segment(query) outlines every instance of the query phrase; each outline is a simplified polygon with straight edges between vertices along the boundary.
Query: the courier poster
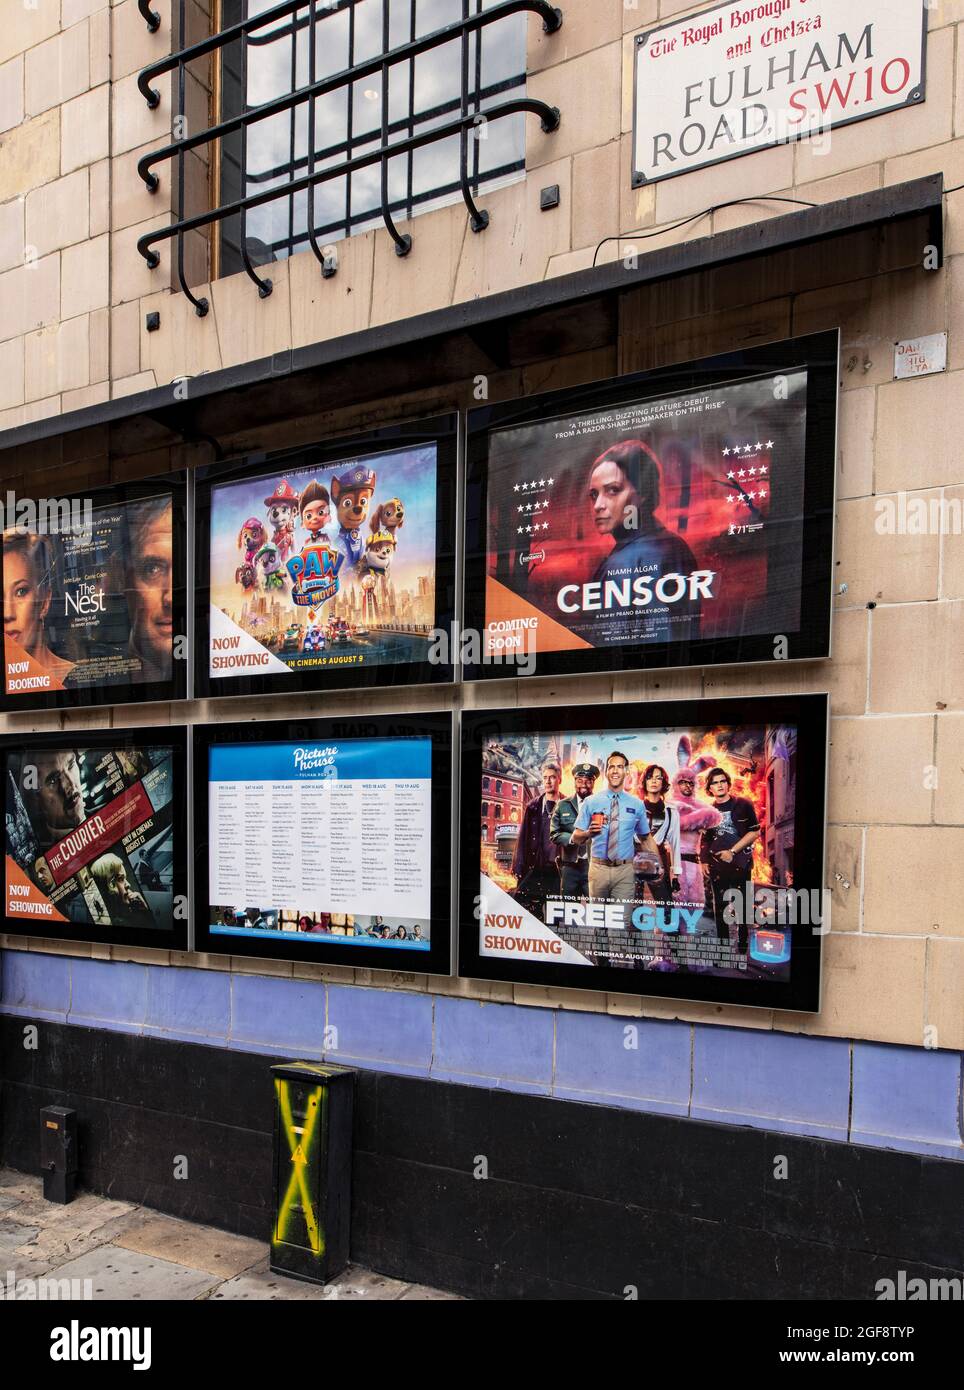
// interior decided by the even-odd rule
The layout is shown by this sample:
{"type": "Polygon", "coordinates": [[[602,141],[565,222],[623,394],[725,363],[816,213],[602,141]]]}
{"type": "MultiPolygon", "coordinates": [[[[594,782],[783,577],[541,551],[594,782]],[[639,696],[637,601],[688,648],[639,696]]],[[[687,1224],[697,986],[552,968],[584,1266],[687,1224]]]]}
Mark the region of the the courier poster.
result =
{"type": "Polygon", "coordinates": [[[792,723],[755,723],[594,730],[575,723],[544,732],[488,735],[482,745],[480,879],[479,954],[486,958],[583,967],[589,977],[600,966],[638,973],[630,991],[638,990],[640,974],[709,975],[725,979],[788,984],[799,903],[795,888],[798,727],[792,723]]]}
{"type": "Polygon", "coordinates": [[[255,674],[286,676],[317,671],[425,662],[436,614],[436,445],[419,446],[287,469],[212,487],[210,533],[210,633],[209,672],[212,680],[255,674]]]}
{"type": "Polygon", "coordinates": [[[800,629],[808,372],[801,369],[493,431],[489,438],[487,472],[487,570],[485,600],[485,654],[491,658],[511,651],[560,652],[630,648],[650,651],[698,641],[795,632],[800,629]]]}
{"type": "Polygon", "coordinates": [[[89,525],[43,534],[12,527],[3,533],[4,649],[5,692],[7,696],[64,691],[80,691],[170,681],[174,657],[172,591],[173,503],[170,493],[156,497],[95,507],[89,512],[89,525]]]}
{"type": "Polygon", "coordinates": [[[129,929],[171,931],[174,919],[174,831],[172,822],[173,756],[171,747],[85,748],[80,739],[75,748],[28,746],[23,752],[8,750],[4,758],[6,835],[5,896],[6,916],[32,925],[51,923],[50,936],[57,935],[57,923],[70,923],[74,933],[88,929],[103,940],[129,929]]]}

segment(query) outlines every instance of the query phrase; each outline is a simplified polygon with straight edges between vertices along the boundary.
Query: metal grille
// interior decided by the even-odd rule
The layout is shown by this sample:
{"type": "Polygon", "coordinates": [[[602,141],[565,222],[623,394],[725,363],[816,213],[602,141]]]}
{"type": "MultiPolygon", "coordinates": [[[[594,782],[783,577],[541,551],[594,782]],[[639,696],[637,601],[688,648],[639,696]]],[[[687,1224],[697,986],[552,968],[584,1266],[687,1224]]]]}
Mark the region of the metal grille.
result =
{"type": "MultiPolygon", "coordinates": [[[[191,293],[184,271],[184,236],[212,225],[220,231],[226,266],[242,267],[266,298],[273,284],[257,267],[310,245],[325,277],[337,271],[336,239],[380,223],[385,226],[400,257],[411,251],[412,236],[399,230],[395,219],[461,195],[474,232],[482,232],[490,220],[477,201],[480,190],[524,168],[524,132],[515,145],[501,133],[531,112],[548,133],[559,126],[559,109],[524,94],[524,74],[492,65],[490,37],[524,21],[527,11],[541,16],[546,33],[559,30],[562,13],[546,0],[286,0],[251,14],[257,0],[228,0],[221,31],[162,59],[139,73],[138,86],[151,107],[161,99],[153,84],[163,74],[174,72],[175,131],[182,131],[187,70],[191,63],[220,55],[225,95],[218,124],[182,136],[139,159],[138,173],[152,193],[160,187],[160,165],[171,165],[175,182],[174,222],[140,237],[137,248],[153,268],[159,264],[158,244],[174,239],[177,281],[200,315],[207,312],[207,302],[191,293]],[[215,207],[190,217],[184,216],[184,161],[188,151],[220,144],[222,193],[215,207]]],[[[151,29],[150,0],[139,0],[139,8],[151,29]]],[[[185,0],[179,0],[183,33],[185,0]]]]}

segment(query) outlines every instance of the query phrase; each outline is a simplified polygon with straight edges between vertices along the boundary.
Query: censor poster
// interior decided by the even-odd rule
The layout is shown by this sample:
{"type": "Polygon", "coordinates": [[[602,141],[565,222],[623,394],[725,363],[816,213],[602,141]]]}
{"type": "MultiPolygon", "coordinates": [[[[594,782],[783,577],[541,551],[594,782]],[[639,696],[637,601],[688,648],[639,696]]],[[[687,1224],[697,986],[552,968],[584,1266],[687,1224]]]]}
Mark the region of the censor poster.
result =
{"type": "Polygon", "coordinates": [[[484,640],[487,657],[515,644],[542,654],[607,649],[686,647],[699,641],[798,630],[800,621],[804,510],[807,373],[805,369],[749,381],[716,386],[492,432],[488,455],[487,561],[484,640]]]}
{"type": "Polygon", "coordinates": [[[718,162],[922,102],[925,96],[926,0],[762,0],[758,3],[734,0],[636,36],[634,112],[634,187],[690,172],[718,162]]]}

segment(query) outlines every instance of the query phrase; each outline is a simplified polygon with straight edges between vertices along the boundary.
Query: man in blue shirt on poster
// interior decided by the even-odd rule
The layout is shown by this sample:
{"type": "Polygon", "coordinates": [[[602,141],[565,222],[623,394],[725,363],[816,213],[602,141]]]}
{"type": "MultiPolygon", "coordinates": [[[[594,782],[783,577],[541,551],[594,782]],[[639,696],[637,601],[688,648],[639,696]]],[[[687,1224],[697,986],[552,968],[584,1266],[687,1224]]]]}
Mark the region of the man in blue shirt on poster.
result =
{"type": "Polygon", "coordinates": [[[651,834],[649,821],[643,801],[622,789],[629,766],[628,760],[622,752],[614,751],[607,759],[605,770],[607,788],[590,795],[581,804],[571,842],[575,846],[590,839],[589,894],[590,900],[632,903],[634,897],[634,859],[637,839],[658,860],[658,850],[651,834]]]}

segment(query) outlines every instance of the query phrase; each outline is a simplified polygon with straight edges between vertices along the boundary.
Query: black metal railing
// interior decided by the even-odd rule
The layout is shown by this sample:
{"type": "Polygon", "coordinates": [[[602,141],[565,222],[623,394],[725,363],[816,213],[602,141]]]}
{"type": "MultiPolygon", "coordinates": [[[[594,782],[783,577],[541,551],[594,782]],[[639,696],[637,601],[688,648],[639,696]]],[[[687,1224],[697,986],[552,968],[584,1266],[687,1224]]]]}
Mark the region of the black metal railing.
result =
{"type": "MultiPolygon", "coordinates": [[[[520,113],[536,114],[545,132],[559,128],[560,110],[537,98],[518,96],[480,108],[478,87],[474,94],[477,109],[471,110],[469,44],[472,35],[523,11],[541,16],[546,33],[554,33],[562,26],[562,11],[547,0],[501,0],[487,9],[470,13],[470,0],[462,0],[462,18],[421,37],[390,47],[390,0],[382,0],[382,52],[314,81],[318,19],[355,5],[359,0],[284,0],[271,8],[230,25],[149,65],[138,75],[138,87],[151,109],[159,106],[162,96],[153,83],[168,73],[175,73],[173,130],[184,129],[187,66],[238,43],[245,63],[247,47],[274,38],[255,32],[290,16],[292,28],[309,27],[309,82],[274,99],[243,110],[200,131],[189,132],[139,159],[137,171],[152,194],[160,188],[159,166],[172,164],[176,177],[173,223],[140,236],[136,246],[152,269],[161,262],[157,246],[166,241],[176,241],[175,269],[180,287],[201,317],[208,312],[208,301],[192,293],[185,275],[184,236],[238,217],[241,225],[240,248],[243,267],[264,298],[271,294],[272,281],[256,272],[245,237],[245,218],[250,211],[276,201],[308,192],[307,240],[326,278],[335,273],[336,262],[320,245],[313,212],[313,189],[376,165],[380,166],[380,204],[377,212],[401,257],[411,250],[412,236],[397,229],[393,214],[400,204],[389,199],[389,161],[454,136],[459,139],[459,189],[474,232],[487,228],[490,216],[477,205],[478,173],[469,169],[470,139],[474,128],[520,113]],[[253,192],[187,217],[184,208],[184,156],[238,133],[243,143],[252,125],[307,104],[310,132],[304,173],[280,185],[253,192]],[[416,133],[412,126],[425,115],[389,122],[389,74],[391,69],[456,39],[461,45],[461,93],[455,118],[416,133]],[[362,142],[349,131],[347,140],[320,151],[314,149],[315,107],[319,98],[346,88],[350,102],[354,83],[377,75],[381,85],[381,118],[374,148],[353,156],[351,146],[362,142]],[[316,163],[344,147],[346,157],[319,169],[316,163]],[[391,137],[400,127],[410,132],[400,140],[391,137]]],[[[158,27],[149,0],[138,0],[138,8],[152,31],[158,27]]],[[[185,0],[180,0],[180,34],[185,32],[185,0]]],[[[446,190],[436,189],[425,197],[434,197],[446,190]]]]}

